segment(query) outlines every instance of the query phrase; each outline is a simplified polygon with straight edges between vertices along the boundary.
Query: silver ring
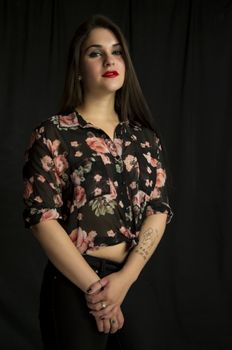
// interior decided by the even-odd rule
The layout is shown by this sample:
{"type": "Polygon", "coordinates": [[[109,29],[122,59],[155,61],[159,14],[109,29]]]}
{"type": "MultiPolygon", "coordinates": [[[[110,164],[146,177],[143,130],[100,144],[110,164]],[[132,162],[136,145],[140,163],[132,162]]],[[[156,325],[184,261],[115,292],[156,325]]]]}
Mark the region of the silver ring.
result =
{"type": "Polygon", "coordinates": [[[105,309],[106,307],[106,303],[105,302],[101,302],[102,309],[105,309]]]}

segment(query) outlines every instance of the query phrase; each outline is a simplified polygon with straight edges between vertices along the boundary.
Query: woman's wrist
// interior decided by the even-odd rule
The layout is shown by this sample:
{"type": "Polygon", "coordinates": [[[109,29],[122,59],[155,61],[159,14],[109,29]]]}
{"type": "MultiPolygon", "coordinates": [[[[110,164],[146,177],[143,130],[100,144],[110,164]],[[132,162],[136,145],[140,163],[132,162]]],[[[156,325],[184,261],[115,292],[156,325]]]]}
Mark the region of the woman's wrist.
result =
{"type": "Polygon", "coordinates": [[[129,266],[125,264],[119,272],[121,276],[121,278],[127,282],[130,286],[136,281],[139,276],[139,272],[134,269],[131,269],[130,266],[129,266]]]}

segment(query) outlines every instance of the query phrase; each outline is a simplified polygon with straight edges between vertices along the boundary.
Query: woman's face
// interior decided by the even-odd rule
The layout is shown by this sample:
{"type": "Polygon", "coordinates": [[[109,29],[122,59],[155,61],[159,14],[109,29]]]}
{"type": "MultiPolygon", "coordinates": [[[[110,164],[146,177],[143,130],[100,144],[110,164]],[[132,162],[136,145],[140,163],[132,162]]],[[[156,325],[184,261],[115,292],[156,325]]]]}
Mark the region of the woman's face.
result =
{"type": "Polygon", "coordinates": [[[82,48],[80,60],[80,72],[84,89],[84,93],[98,94],[114,93],[123,86],[125,76],[125,63],[122,54],[122,47],[119,43],[115,35],[110,30],[103,28],[96,28],[91,31],[82,48]],[[119,74],[109,77],[105,77],[102,75],[108,71],[115,71],[119,74]]]}

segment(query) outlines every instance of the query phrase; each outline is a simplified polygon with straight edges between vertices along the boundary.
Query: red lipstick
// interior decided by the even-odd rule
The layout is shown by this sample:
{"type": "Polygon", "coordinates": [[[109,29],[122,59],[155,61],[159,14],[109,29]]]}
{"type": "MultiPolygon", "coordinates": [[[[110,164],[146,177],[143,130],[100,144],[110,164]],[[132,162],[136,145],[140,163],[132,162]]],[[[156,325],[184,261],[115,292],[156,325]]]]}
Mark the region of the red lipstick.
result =
{"type": "Polygon", "coordinates": [[[116,71],[109,71],[105,72],[102,76],[104,77],[111,78],[118,76],[120,74],[116,71]]]}

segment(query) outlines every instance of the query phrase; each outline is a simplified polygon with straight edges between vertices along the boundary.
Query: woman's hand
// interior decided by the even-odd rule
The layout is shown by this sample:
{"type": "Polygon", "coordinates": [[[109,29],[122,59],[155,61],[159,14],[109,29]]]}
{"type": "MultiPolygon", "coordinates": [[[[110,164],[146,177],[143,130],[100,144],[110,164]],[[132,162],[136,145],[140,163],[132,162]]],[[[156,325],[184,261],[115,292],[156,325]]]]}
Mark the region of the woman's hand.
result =
{"type": "Polygon", "coordinates": [[[116,307],[115,306],[113,315],[110,320],[109,318],[103,319],[103,320],[98,317],[95,317],[96,322],[97,326],[99,332],[110,333],[114,333],[116,332],[123,327],[124,321],[124,317],[120,307],[116,307]]]}
{"type": "MultiPolygon", "coordinates": [[[[115,333],[117,330],[122,328],[124,323],[124,317],[120,307],[118,306],[114,306],[111,310],[111,314],[110,312],[111,317],[109,319],[109,317],[102,319],[98,317],[95,317],[96,322],[98,330],[101,332],[108,333],[115,333]]],[[[97,294],[109,283],[109,281],[106,276],[104,279],[98,281],[91,285],[87,292],[91,292],[91,293],[96,295],[97,294]]],[[[100,303],[100,307],[104,306],[106,304],[104,303],[100,303]]]]}
{"type": "Polygon", "coordinates": [[[90,309],[92,315],[99,318],[110,319],[115,315],[115,307],[120,307],[132,283],[131,280],[120,271],[108,275],[99,281],[92,284],[88,291],[85,295],[87,301],[87,305],[90,309]],[[104,287],[99,291],[99,286],[100,282],[104,287]]]}

